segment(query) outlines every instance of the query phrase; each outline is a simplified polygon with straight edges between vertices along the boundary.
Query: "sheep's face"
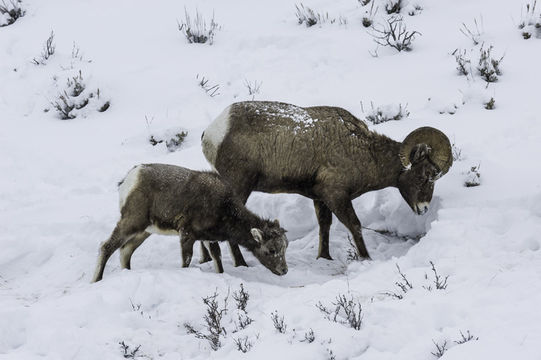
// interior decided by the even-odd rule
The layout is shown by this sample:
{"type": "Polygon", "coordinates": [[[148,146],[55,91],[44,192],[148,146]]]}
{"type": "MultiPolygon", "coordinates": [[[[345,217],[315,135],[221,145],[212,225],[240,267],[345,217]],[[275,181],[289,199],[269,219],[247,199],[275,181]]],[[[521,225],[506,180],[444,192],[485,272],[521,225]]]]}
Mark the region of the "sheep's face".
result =
{"type": "Polygon", "coordinates": [[[419,144],[413,149],[410,157],[411,163],[411,167],[403,171],[399,177],[398,186],[400,193],[413,211],[419,215],[426,213],[433,194],[434,186],[434,182],[437,178],[440,172],[437,166],[430,160],[429,156],[430,148],[423,144],[419,144]]]}
{"type": "Polygon", "coordinates": [[[253,252],[260,262],[272,272],[277,275],[283,275],[287,273],[288,269],[286,261],[285,254],[288,245],[288,241],[284,229],[280,227],[277,220],[273,222],[267,222],[262,229],[255,228],[251,229],[251,233],[254,239],[258,244],[253,252]]]}

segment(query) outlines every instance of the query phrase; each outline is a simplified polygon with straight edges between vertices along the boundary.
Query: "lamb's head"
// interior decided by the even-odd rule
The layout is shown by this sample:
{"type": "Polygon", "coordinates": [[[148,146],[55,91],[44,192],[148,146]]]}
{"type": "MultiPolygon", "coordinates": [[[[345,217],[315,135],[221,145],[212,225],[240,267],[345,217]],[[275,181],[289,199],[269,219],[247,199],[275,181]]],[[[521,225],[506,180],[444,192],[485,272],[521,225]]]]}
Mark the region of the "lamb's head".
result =
{"type": "Polygon", "coordinates": [[[251,233],[257,244],[253,251],[253,253],[263,265],[276,275],[283,275],[287,273],[288,269],[286,261],[285,254],[288,244],[288,240],[285,234],[285,230],[280,227],[278,220],[273,221],[266,221],[261,228],[252,228],[251,233]]]}
{"type": "Polygon", "coordinates": [[[403,197],[414,212],[420,215],[426,213],[433,194],[434,186],[434,182],[446,173],[452,165],[453,160],[451,146],[448,138],[440,131],[434,128],[428,127],[421,127],[411,132],[405,139],[402,144],[399,154],[404,170],[400,175],[398,181],[398,187],[403,197]]]}

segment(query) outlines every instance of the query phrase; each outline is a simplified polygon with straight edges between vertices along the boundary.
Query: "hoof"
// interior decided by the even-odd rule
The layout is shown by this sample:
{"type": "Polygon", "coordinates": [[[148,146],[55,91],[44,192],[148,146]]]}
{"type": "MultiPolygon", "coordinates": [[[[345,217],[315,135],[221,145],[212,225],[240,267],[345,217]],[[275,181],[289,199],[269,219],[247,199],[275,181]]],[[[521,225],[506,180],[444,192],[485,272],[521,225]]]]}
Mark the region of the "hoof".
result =
{"type": "Polygon", "coordinates": [[[331,260],[332,262],[333,258],[329,255],[331,254],[322,254],[318,255],[316,259],[323,258],[329,260],[331,260]]]}

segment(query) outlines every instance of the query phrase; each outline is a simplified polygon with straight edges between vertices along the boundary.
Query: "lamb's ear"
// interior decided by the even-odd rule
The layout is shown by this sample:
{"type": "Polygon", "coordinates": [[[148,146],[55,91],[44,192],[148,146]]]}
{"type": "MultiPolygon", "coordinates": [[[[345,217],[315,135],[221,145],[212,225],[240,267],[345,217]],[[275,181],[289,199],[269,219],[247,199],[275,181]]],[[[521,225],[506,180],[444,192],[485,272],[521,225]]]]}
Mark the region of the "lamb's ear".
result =
{"type": "Polygon", "coordinates": [[[275,219],[274,221],[274,225],[277,225],[275,226],[280,227],[280,224],[278,219],[275,219]]]}
{"type": "Polygon", "coordinates": [[[253,235],[254,240],[260,244],[264,243],[263,242],[263,233],[260,229],[256,228],[252,228],[251,231],[252,237],[253,235]]]}

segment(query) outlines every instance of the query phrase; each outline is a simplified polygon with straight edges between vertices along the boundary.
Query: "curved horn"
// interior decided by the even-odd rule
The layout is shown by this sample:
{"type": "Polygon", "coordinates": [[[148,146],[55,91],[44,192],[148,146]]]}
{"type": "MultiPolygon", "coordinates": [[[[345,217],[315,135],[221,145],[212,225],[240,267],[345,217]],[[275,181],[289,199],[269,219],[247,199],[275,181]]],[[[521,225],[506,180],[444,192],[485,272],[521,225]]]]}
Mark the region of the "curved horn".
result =
{"type": "Polygon", "coordinates": [[[406,137],[402,143],[399,154],[400,159],[404,167],[408,169],[411,165],[410,155],[413,148],[418,144],[426,144],[431,150],[429,154],[430,159],[440,170],[439,176],[445,175],[451,166],[453,161],[451,143],[445,134],[439,130],[431,127],[422,127],[413,131],[406,137]]]}

